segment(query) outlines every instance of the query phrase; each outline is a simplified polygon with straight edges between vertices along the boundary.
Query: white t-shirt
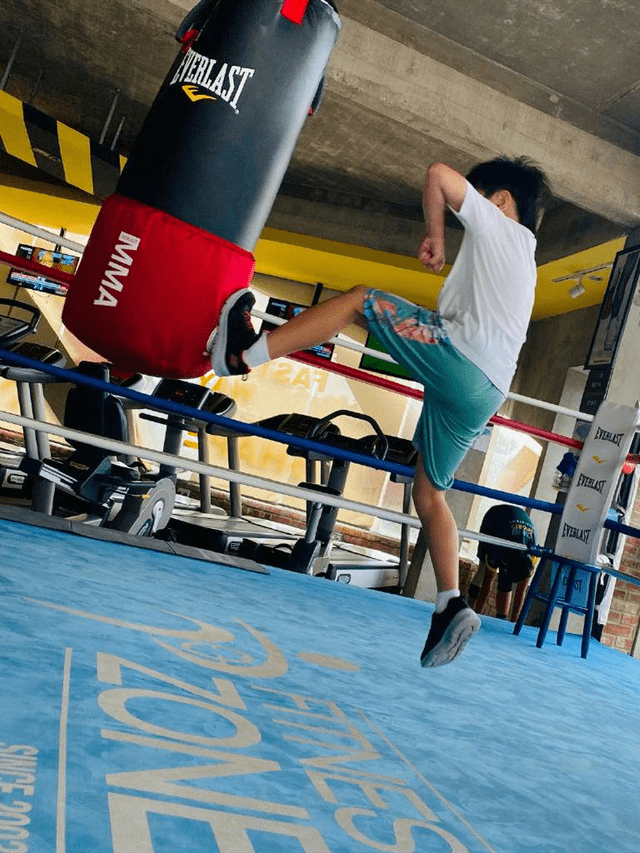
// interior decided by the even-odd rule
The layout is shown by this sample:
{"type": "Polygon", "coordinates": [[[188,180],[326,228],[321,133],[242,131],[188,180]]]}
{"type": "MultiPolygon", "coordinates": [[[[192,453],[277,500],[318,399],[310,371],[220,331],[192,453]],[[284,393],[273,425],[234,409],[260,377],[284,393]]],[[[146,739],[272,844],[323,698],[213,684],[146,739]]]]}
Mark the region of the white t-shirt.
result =
{"type": "Polygon", "coordinates": [[[480,369],[504,395],[508,393],[521,348],[525,340],[533,306],[537,275],[535,261],[536,239],[529,229],[509,218],[467,182],[466,194],[459,212],[453,211],[464,226],[465,232],[459,253],[438,297],[438,312],[443,319],[443,328],[453,346],[480,369]]]}

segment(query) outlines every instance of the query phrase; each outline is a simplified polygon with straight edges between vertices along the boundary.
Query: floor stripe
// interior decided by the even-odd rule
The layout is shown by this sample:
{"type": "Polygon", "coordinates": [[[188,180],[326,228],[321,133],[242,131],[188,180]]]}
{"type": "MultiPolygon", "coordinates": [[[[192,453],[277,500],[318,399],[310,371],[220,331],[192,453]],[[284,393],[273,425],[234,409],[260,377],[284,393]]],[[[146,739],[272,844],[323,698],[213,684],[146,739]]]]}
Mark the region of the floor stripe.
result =
{"type": "Polygon", "coordinates": [[[68,647],[65,651],[62,688],[59,734],[58,788],[56,827],[56,853],[65,853],[66,847],[66,782],[67,760],[67,731],[69,704],[72,650],[68,647]]]}

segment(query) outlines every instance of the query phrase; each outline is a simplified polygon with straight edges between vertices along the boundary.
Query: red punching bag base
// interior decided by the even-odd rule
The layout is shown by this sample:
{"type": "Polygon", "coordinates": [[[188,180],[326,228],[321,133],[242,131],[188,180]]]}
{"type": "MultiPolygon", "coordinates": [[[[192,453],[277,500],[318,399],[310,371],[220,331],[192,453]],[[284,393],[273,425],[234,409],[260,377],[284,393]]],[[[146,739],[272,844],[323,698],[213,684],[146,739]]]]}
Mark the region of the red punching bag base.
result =
{"type": "Polygon", "coordinates": [[[102,206],[78,271],[66,297],[62,319],[66,327],[87,346],[112,363],[116,374],[130,374],[136,372],[160,377],[183,378],[199,377],[210,370],[209,358],[204,353],[208,339],[216,326],[222,305],[232,293],[249,285],[255,266],[253,255],[247,251],[158,210],[115,193],[102,206]]]}

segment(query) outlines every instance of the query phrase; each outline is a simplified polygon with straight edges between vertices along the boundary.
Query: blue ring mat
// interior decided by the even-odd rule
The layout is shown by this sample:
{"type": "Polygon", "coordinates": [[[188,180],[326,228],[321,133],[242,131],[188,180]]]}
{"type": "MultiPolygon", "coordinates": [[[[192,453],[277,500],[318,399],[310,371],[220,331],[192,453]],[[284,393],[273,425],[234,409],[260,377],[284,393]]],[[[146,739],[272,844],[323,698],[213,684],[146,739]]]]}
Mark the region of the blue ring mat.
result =
{"type": "Polygon", "coordinates": [[[580,659],[579,637],[568,635],[560,648],[551,633],[543,649],[535,649],[536,629],[527,627],[515,638],[511,624],[488,618],[458,661],[438,669],[422,670],[418,660],[433,608],[430,604],[273,569],[263,574],[0,519],[3,558],[0,585],[0,852],[22,853],[360,853],[372,850],[454,853],[639,853],[640,829],[637,789],[640,772],[640,662],[592,641],[587,661],[580,659]]]}

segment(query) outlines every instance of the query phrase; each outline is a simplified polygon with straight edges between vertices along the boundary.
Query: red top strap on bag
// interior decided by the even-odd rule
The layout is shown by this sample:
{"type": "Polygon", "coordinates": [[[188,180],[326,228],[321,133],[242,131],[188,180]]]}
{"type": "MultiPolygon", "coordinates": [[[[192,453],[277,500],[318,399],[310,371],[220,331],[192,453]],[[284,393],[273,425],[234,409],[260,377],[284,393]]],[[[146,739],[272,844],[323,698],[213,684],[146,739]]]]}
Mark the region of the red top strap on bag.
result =
{"type": "Polygon", "coordinates": [[[199,29],[190,28],[179,40],[182,45],[181,52],[186,53],[190,48],[192,44],[199,35],[199,29]]]}
{"type": "Polygon", "coordinates": [[[308,0],[285,0],[281,10],[281,14],[296,24],[301,25],[303,20],[307,5],[308,5],[308,0]]]}

